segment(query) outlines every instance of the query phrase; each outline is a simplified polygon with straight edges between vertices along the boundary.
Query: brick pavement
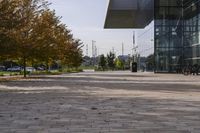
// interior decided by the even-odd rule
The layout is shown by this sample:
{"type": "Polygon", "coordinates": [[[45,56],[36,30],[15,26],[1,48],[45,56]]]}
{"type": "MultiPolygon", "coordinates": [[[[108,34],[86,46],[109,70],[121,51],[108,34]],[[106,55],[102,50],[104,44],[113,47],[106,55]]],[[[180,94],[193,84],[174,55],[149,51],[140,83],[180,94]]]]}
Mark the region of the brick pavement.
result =
{"type": "Polygon", "coordinates": [[[200,133],[200,77],[197,76],[169,75],[146,73],[141,73],[135,74],[127,72],[85,72],[85,73],[54,76],[35,77],[30,79],[6,82],[0,82],[0,133],[200,133]]]}

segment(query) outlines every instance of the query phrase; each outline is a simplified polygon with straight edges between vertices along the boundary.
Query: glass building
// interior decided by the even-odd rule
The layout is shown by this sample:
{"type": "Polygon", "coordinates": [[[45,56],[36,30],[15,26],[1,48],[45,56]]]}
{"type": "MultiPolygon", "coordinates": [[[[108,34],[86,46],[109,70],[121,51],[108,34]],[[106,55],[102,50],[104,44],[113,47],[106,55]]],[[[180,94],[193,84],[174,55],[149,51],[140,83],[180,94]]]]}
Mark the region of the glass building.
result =
{"type": "Polygon", "coordinates": [[[179,68],[183,68],[184,66],[189,65],[200,64],[200,27],[199,17],[200,17],[199,11],[200,1],[198,0],[155,0],[154,8],[155,40],[155,63],[156,67],[155,72],[176,72],[179,68]]]}
{"type": "Polygon", "coordinates": [[[183,3],[183,18],[184,22],[183,27],[183,41],[184,51],[183,49],[184,64],[199,64],[200,66],[200,1],[198,0],[184,0],[183,3]]]}
{"type": "Polygon", "coordinates": [[[110,0],[110,2],[108,10],[105,24],[105,28],[145,28],[150,22],[154,20],[154,29],[155,67],[155,72],[175,72],[180,69],[187,65],[200,64],[200,0],[110,0]]]}

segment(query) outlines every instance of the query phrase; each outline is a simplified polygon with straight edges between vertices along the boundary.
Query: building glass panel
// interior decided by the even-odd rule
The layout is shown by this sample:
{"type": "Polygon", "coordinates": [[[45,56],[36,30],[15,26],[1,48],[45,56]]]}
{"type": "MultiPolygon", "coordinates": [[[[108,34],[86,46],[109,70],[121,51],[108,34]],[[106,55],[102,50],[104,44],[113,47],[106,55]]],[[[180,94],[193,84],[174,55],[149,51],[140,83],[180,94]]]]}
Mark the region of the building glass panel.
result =
{"type": "Polygon", "coordinates": [[[184,64],[186,65],[190,65],[199,64],[200,66],[200,1],[198,0],[184,0],[183,3],[183,14],[184,26],[183,37],[184,53],[184,64]]]}
{"type": "Polygon", "coordinates": [[[175,72],[177,68],[181,67],[182,65],[182,60],[181,62],[182,57],[182,53],[183,45],[182,41],[183,33],[182,34],[183,29],[182,14],[182,5],[180,0],[155,0],[155,17],[154,15],[155,23],[155,62],[156,66],[155,71],[158,72],[175,72]]]}
{"type": "Polygon", "coordinates": [[[155,25],[155,63],[156,65],[155,72],[176,72],[179,68],[183,68],[184,66],[189,65],[200,64],[200,7],[200,0],[155,0],[155,11],[154,15],[155,25]]]}

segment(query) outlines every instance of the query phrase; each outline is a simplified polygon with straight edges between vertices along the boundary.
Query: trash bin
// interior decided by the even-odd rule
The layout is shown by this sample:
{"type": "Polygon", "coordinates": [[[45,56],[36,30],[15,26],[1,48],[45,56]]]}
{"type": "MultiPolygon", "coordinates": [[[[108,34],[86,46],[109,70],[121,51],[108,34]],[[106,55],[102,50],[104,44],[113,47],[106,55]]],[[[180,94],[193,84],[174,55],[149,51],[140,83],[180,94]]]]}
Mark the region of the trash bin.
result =
{"type": "Polygon", "coordinates": [[[131,71],[133,72],[137,72],[137,64],[138,63],[134,62],[132,63],[131,64],[131,71]]]}

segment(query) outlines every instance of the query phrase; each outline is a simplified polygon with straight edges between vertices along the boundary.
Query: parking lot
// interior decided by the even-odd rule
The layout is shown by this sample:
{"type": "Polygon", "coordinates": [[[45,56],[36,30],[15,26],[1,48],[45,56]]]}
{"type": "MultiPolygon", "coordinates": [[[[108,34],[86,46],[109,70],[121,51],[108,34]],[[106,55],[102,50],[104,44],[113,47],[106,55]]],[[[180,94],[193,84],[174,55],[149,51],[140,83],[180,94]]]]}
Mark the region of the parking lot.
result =
{"type": "Polygon", "coordinates": [[[69,74],[50,76],[37,76],[25,79],[4,82],[0,82],[0,132],[3,133],[85,133],[170,133],[200,133],[200,76],[188,76],[172,74],[135,73],[125,72],[98,72],[88,71],[81,73],[69,74]]]}

